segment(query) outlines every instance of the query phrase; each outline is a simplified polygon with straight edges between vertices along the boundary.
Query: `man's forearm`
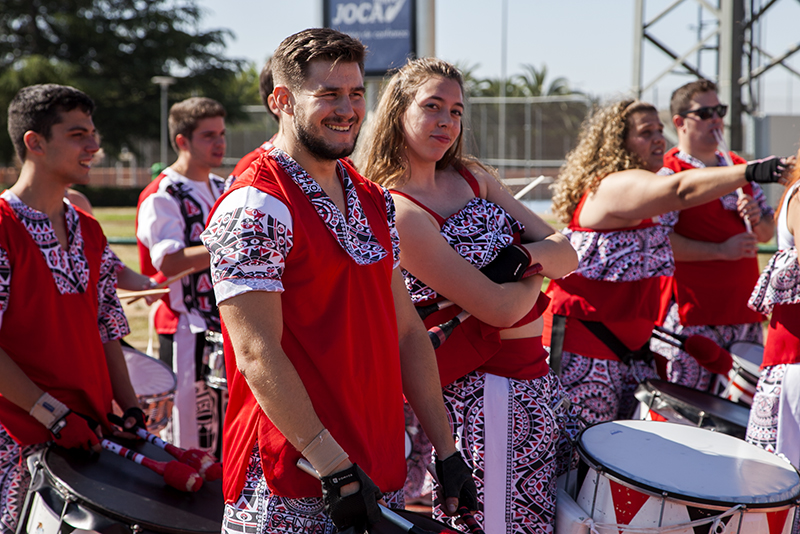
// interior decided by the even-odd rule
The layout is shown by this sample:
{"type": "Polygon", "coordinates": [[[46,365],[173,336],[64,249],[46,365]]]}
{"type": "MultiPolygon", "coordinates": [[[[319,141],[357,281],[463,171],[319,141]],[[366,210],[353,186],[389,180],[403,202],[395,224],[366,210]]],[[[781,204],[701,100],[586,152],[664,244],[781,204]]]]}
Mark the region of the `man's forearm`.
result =
{"type": "Polygon", "coordinates": [[[429,339],[423,328],[419,331],[408,335],[400,343],[401,368],[404,393],[423,429],[442,459],[456,452],[452,433],[444,405],[435,354],[429,339]]]}

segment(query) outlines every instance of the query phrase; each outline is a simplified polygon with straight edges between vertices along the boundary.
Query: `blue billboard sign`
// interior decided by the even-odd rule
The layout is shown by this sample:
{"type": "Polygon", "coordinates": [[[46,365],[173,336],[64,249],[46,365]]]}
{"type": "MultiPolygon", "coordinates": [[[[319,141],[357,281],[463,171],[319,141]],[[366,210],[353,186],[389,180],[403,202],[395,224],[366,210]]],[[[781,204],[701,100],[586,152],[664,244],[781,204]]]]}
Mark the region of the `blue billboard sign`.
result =
{"type": "Polygon", "coordinates": [[[346,33],[360,40],[367,48],[367,56],[365,62],[366,75],[383,76],[389,69],[401,67],[409,56],[414,56],[416,51],[415,46],[416,36],[415,25],[415,0],[323,0],[324,25],[346,33]]]}

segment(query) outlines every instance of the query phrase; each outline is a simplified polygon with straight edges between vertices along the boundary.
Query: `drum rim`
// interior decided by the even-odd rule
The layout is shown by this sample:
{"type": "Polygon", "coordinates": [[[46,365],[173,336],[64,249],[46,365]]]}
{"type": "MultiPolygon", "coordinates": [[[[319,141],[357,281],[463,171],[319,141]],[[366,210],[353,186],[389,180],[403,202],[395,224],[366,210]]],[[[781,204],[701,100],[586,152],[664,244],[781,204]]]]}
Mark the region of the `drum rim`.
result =
{"type": "Polygon", "coordinates": [[[132,530],[134,526],[144,526],[151,529],[163,530],[163,526],[145,521],[141,521],[131,517],[125,516],[113,510],[108,509],[80,494],[68,483],[54,474],[53,470],[48,461],[49,454],[54,450],[54,446],[50,446],[43,450],[40,459],[45,469],[45,475],[54,488],[58,490],[64,500],[72,499],[72,501],[77,503],[90,509],[94,512],[118,522],[127,526],[132,530]],[[63,495],[63,492],[68,492],[68,495],[63,495]]]}
{"type": "MultiPolygon", "coordinates": [[[[757,509],[767,511],[771,509],[779,510],[788,505],[796,505],[800,495],[800,483],[796,487],[796,494],[792,497],[777,502],[761,503],[739,503],[730,501],[718,500],[677,492],[654,486],[626,476],[604,465],[584,447],[583,437],[586,432],[595,427],[606,424],[619,422],[611,421],[596,424],[582,429],[576,440],[576,448],[581,459],[591,467],[607,478],[611,478],[628,488],[636,490],[646,494],[658,497],[664,496],[673,500],[691,504],[700,504],[722,506],[726,509],[736,505],[741,505],[748,509],[757,509]]],[[[657,421],[638,421],[633,420],[624,422],[643,422],[661,425],[672,425],[684,428],[695,428],[699,431],[710,432],[710,430],[674,423],[657,421]]],[[[799,479],[800,473],[792,467],[799,479]]],[[[727,436],[732,439],[739,439],[732,436],[727,436]]]]}
{"type": "Polygon", "coordinates": [[[207,531],[198,531],[174,528],[167,525],[151,522],[150,520],[132,517],[102,506],[79,493],[68,483],[55,475],[48,461],[49,454],[54,451],[56,445],[51,445],[41,451],[40,459],[45,469],[45,475],[55,489],[62,488],[68,492],[68,496],[62,495],[63,499],[72,498],[77,503],[88,508],[102,516],[107,517],[127,526],[132,532],[137,525],[140,530],[147,529],[162,534],[203,534],[207,531]]]}
{"type": "MultiPolygon", "coordinates": [[[[675,386],[686,387],[663,380],[647,379],[637,385],[637,390],[644,386],[649,388],[648,393],[665,397],[684,408],[698,408],[681,399],[659,389],[653,383],[655,380],[661,384],[668,384],[672,387],[675,386]]],[[[749,417],[750,409],[736,402],[701,391],[703,393],[715,399],[721,401],[722,406],[728,406],[732,407],[732,412],[741,412],[742,416],[746,411],[749,417]]],[[[746,425],[743,426],[729,419],[722,415],[706,410],[701,410],[706,416],[715,420],[722,419],[725,423],[742,429],[742,436],[746,430],[746,425]]]]}

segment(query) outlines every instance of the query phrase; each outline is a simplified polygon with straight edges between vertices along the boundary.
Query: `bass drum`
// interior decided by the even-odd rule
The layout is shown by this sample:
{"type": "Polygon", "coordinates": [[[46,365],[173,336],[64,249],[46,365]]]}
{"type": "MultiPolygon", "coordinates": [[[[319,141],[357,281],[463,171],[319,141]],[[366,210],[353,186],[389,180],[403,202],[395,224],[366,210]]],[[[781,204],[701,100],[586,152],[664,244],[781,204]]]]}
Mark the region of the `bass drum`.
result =
{"type": "Polygon", "coordinates": [[[661,380],[649,379],[639,384],[633,395],[640,401],[640,418],[646,420],[665,421],[704,428],[744,439],[749,417],[749,408],[722,398],[691,388],[661,380]]]}
{"type": "MultiPolygon", "coordinates": [[[[593,534],[619,533],[666,532],[673,534],[692,534],[711,532],[715,534],[789,534],[792,529],[797,500],[800,495],[800,476],[790,464],[773,454],[731,436],[698,428],[664,422],[642,421],[616,421],[599,424],[584,430],[577,441],[581,462],[576,477],[576,502],[592,522],[593,534]]],[[[557,532],[568,532],[571,525],[559,525],[557,532]]]]}
{"type": "MultiPolygon", "coordinates": [[[[221,481],[205,482],[197,493],[184,493],[167,486],[161,476],[146,468],[120,456],[104,451],[94,459],[54,446],[29,456],[28,466],[32,476],[30,488],[18,524],[30,534],[57,534],[75,529],[106,534],[139,534],[147,532],[174,534],[220,534],[224,503],[221,481]]],[[[158,461],[169,461],[174,459],[165,451],[146,442],[137,442],[130,448],[158,461]]]]}

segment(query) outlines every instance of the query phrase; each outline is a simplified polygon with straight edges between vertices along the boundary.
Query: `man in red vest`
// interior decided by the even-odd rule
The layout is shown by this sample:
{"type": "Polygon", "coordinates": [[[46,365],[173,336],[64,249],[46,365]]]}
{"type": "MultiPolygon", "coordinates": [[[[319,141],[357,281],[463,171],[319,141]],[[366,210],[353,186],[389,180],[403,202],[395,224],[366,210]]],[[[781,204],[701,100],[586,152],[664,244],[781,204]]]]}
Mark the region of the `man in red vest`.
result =
{"type": "Polygon", "coordinates": [[[8,111],[8,131],[22,165],[18,181],[0,196],[0,481],[0,533],[15,532],[30,480],[25,459],[51,442],[68,448],[97,449],[103,432],[113,432],[108,420],[113,398],[125,412],[126,428],[136,423],[144,426],[144,417],[130,382],[119,340],[130,332],[115,289],[119,261],[112,253],[97,221],[63,199],[68,186],[88,183],[93,157],[99,149],[96,131],[92,120],[93,100],[75,88],[52,84],[25,87],[13,98],[8,111]]]}
{"type": "Polygon", "coordinates": [[[402,506],[402,490],[405,478],[403,395],[408,399],[438,453],[437,470],[447,498],[446,512],[455,514],[458,501],[473,510],[478,504],[470,470],[456,452],[443,403],[434,353],[429,339],[411,303],[399,270],[399,249],[392,201],[387,191],[361,177],[345,159],[353,150],[365,113],[363,77],[364,46],[356,40],[332,29],[312,29],[290,36],[281,43],[272,59],[275,104],[281,115],[281,128],[272,148],[255,161],[217,203],[202,238],[211,253],[212,273],[222,321],[230,397],[223,441],[225,463],[224,490],[227,503],[222,532],[241,532],[259,528],[261,533],[330,532],[356,525],[358,533],[381,518],[376,502],[382,496],[390,506],[402,506]],[[307,460],[323,482],[297,468],[300,460],[307,460]]]}
{"type": "MultiPolygon", "coordinates": [[[[761,321],[765,318],[747,307],[747,302],[759,275],[757,252],[758,242],[767,242],[774,234],[773,210],[767,203],[763,190],[755,182],[743,187],[742,196],[734,192],[706,204],[663,216],[664,223],[675,225],[671,239],[676,265],[674,276],[664,280],[662,296],[664,327],[673,332],[686,335],[700,334],[710,338],[725,348],[737,340],[763,344],[761,321]],[[745,220],[749,221],[752,232],[747,231],[745,220]]],[[[700,80],[683,85],[672,94],[671,111],[679,142],[677,146],[666,153],[661,174],[670,174],[691,168],[726,165],[726,155],[736,164],[745,162],[735,153],[724,154],[718,150],[718,136],[722,132],[727,106],[720,104],[714,82],[700,80]]],[[[668,380],[703,391],[713,386],[713,375],[688,354],[674,347],[658,342],[652,348],[668,358],[668,380]]]]}
{"type": "Polygon", "coordinates": [[[177,384],[171,425],[166,429],[168,439],[183,448],[199,448],[216,454],[221,430],[221,392],[206,386],[203,374],[203,360],[206,331],[220,332],[219,318],[210,277],[208,253],[200,239],[209,211],[223,190],[223,179],[210,171],[221,165],[226,149],[225,110],[221,104],[209,98],[194,97],[172,105],[169,115],[170,140],[179,157],[141,192],[137,212],[137,240],[142,274],[153,276],[160,270],[168,279],[190,269],[191,273],[170,285],[170,294],[160,302],[155,314],[155,328],[159,336],[160,356],[177,374],[177,384]]]}

